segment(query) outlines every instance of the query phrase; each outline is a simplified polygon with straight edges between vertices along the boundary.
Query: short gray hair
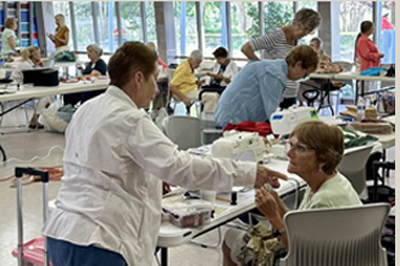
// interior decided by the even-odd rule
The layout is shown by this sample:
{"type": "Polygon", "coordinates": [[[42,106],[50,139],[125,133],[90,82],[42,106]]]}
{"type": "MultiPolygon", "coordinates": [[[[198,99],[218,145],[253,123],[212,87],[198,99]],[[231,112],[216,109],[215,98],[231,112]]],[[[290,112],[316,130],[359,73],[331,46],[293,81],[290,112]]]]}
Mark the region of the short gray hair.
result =
{"type": "Polygon", "coordinates": [[[301,24],[305,26],[309,26],[311,31],[313,31],[317,28],[318,28],[322,20],[320,13],[312,9],[307,8],[303,8],[301,9],[295,13],[294,17],[293,24],[301,24]]]}
{"type": "Polygon", "coordinates": [[[96,53],[97,53],[99,57],[102,55],[103,51],[97,44],[92,44],[88,46],[87,46],[86,50],[88,50],[90,48],[96,53]]]}
{"type": "Polygon", "coordinates": [[[193,59],[197,61],[198,61],[198,62],[203,60],[203,55],[201,51],[199,50],[195,50],[191,52],[189,59],[193,59]]]}

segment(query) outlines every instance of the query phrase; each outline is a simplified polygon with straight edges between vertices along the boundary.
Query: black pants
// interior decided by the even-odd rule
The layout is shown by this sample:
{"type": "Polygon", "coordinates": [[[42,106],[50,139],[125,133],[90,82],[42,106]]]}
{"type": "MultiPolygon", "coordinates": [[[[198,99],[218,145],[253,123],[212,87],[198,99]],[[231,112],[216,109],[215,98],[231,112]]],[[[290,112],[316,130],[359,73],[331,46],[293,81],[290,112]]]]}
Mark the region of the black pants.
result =
{"type": "Polygon", "coordinates": [[[99,95],[105,92],[106,90],[105,88],[104,90],[90,91],[81,93],[77,93],[69,94],[64,95],[64,105],[66,105],[70,104],[73,106],[75,106],[79,101],[82,104],[86,101],[99,95]]]}

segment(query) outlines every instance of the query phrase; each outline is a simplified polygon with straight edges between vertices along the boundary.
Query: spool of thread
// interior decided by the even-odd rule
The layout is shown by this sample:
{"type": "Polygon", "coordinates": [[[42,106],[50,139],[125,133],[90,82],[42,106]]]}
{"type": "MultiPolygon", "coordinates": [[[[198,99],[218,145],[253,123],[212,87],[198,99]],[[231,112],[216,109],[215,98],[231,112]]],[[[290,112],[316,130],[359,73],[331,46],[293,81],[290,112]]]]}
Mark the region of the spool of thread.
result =
{"type": "Polygon", "coordinates": [[[233,205],[237,205],[237,192],[231,192],[231,200],[230,204],[233,205]]]}

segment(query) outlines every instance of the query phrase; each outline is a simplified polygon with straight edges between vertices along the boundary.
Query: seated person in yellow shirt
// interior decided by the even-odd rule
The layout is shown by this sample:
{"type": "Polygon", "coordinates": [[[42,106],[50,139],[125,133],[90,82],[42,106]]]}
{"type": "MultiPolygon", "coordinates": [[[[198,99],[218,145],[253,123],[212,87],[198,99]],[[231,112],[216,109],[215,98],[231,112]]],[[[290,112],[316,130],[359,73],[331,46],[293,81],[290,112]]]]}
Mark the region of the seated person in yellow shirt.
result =
{"type": "MultiPolygon", "coordinates": [[[[204,84],[205,80],[198,81],[194,73],[194,70],[199,67],[203,59],[202,52],[198,50],[194,50],[190,55],[189,59],[181,63],[174,72],[173,77],[169,85],[174,97],[181,100],[187,107],[191,107],[192,101],[198,100],[199,93],[202,91],[198,89],[198,85],[204,84]]],[[[204,93],[202,96],[202,103],[204,106],[204,112],[213,112],[216,108],[219,98],[217,93],[204,93]]]]}

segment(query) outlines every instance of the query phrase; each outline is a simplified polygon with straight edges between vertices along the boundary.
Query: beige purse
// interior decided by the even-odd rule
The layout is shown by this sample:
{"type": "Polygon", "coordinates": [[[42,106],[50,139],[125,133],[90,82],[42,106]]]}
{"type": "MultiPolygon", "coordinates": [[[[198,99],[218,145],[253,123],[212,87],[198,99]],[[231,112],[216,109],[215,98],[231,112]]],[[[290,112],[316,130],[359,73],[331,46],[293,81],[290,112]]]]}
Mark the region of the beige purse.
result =
{"type": "Polygon", "coordinates": [[[237,258],[243,266],[274,266],[277,260],[282,257],[286,255],[286,249],[280,239],[274,236],[271,230],[264,228],[260,222],[258,224],[250,228],[246,233],[243,240],[247,243],[242,249],[240,253],[237,258]]]}

